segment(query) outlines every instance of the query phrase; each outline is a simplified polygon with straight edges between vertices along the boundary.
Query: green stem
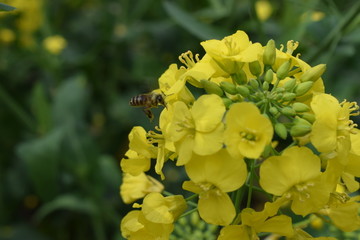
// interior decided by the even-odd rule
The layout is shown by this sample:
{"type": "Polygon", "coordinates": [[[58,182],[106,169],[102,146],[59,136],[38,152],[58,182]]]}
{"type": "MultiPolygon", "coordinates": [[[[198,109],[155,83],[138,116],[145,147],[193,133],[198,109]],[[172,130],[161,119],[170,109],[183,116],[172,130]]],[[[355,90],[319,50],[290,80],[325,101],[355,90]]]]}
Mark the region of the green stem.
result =
{"type": "Polygon", "coordinates": [[[193,195],[185,199],[187,201],[189,201],[199,196],[197,195],[199,194],[193,194],[193,195]]]}
{"type": "Polygon", "coordinates": [[[175,195],[171,193],[166,191],[163,191],[163,194],[167,196],[172,196],[175,195]]]}
{"type": "Polygon", "coordinates": [[[251,203],[252,196],[253,184],[254,172],[255,160],[250,160],[250,171],[249,175],[250,174],[248,186],[248,195],[246,207],[249,208],[251,203]]]}
{"type": "Polygon", "coordinates": [[[244,196],[245,186],[242,186],[241,188],[236,191],[235,196],[234,204],[236,211],[237,214],[240,213],[241,207],[241,203],[243,199],[244,196]]]}
{"type": "Polygon", "coordinates": [[[192,209],[181,215],[179,218],[181,218],[189,215],[198,210],[196,209],[198,208],[193,208],[195,209],[192,209]]]}
{"type": "Polygon", "coordinates": [[[21,108],[19,104],[17,104],[15,100],[6,92],[4,88],[0,85],[0,100],[2,100],[7,107],[21,120],[28,129],[34,132],[36,132],[36,127],[32,118],[21,108]]]}

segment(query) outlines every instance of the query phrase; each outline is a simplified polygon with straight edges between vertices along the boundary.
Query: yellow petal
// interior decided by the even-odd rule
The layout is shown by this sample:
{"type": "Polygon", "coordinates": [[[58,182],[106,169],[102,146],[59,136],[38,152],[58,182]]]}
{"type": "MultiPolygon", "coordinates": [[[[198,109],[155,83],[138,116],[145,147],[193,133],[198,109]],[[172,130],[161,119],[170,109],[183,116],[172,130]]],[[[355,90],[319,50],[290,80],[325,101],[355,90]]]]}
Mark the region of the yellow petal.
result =
{"type": "Polygon", "coordinates": [[[209,95],[202,95],[194,104],[191,110],[192,115],[195,123],[195,127],[196,131],[201,132],[209,132],[215,129],[219,124],[222,120],[225,111],[225,107],[221,98],[213,93],[209,95]]]}
{"type": "Polygon", "coordinates": [[[247,240],[251,240],[248,234],[247,227],[245,226],[234,225],[230,225],[221,229],[218,239],[219,240],[232,240],[236,239],[247,240]]]}
{"type": "Polygon", "coordinates": [[[166,197],[163,196],[159,193],[149,193],[144,199],[142,207],[142,212],[147,220],[156,223],[168,224],[172,223],[186,210],[187,206],[185,201],[182,195],[177,195],[166,197]]]}
{"type": "Polygon", "coordinates": [[[283,215],[279,215],[281,216],[275,216],[267,220],[263,223],[255,227],[255,231],[258,232],[266,232],[278,234],[282,236],[292,236],[294,233],[292,225],[292,220],[290,217],[283,215]]]}
{"type": "Polygon", "coordinates": [[[220,150],[223,146],[223,142],[224,124],[220,123],[219,123],[217,127],[212,131],[207,133],[198,132],[195,134],[193,150],[195,154],[202,155],[210,155],[215,153],[220,150]]]}
{"type": "Polygon", "coordinates": [[[247,175],[247,171],[245,161],[241,158],[237,159],[229,155],[224,148],[215,154],[207,156],[200,156],[195,154],[190,162],[185,165],[185,169],[190,179],[196,183],[211,183],[224,192],[228,192],[233,191],[241,187],[244,183],[246,179],[247,175]]]}
{"type": "Polygon", "coordinates": [[[217,189],[213,189],[203,193],[199,197],[198,208],[199,214],[202,219],[208,223],[216,225],[224,226],[229,225],[232,221],[236,214],[235,208],[229,196],[225,193],[217,189]]]}
{"type": "Polygon", "coordinates": [[[309,149],[305,147],[292,147],[285,150],[281,156],[274,156],[267,159],[260,167],[260,184],[264,190],[275,195],[280,196],[290,189],[294,185],[305,182],[314,178],[320,175],[320,159],[309,149]]]}

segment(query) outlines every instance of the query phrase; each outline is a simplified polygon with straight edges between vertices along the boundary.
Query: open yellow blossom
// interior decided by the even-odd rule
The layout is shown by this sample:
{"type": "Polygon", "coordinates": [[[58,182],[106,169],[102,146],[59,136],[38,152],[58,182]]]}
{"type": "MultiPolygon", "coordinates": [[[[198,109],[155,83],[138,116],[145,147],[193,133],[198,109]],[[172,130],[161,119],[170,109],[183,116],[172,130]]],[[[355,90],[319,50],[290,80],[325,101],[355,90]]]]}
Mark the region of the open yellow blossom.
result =
{"type": "Polygon", "coordinates": [[[292,201],[291,208],[294,213],[304,216],[308,214],[316,211],[323,207],[329,199],[330,192],[330,188],[323,180],[321,173],[320,159],[309,149],[305,147],[292,147],[283,151],[282,156],[272,156],[265,160],[260,167],[260,186],[266,191],[277,196],[284,196],[292,201]]]}
{"type": "Polygon", "coordinates": [[[247,35],[244,31],[237,31],[235,34],[228,36],[221,40],[208,40],[201,43],[207,54],[209,54],[219,65],[222,69],[230,74],[234,73],[240,66],[244,63],[252,62],[258,60],[259,56],[262,52],[262,48],[261,44],[257,43],[252,43],[249,39],[247,35]]]}
{"type": "Polygon", "coordinates": [[[357,112],[351,113],[358,110],[358,106],[354,103],[345,102],[339,103],[336,98],[328,94],[317,94],[313,99],[311,103],[311,107],[315,115],[315,122],[313,123],[312,130],[310,137],[312,143],[319,152],[326,153],[336,152],[342,156],[339,159],[342,164],[346,164],[347,158],[347,153],[351,148],[351,142],[350,135],[356,125],[348,117],[359,114],[357,112]]]}
{"type": "Polygon", "coordinates": [[[167,224],[155,223],[150,221],[146,219],[141,211],[137,210],[133,210],[126,215],[122,220],[120,225],[122,236],[127,239],[134,239],[163,240],[169,240],[170,235],[174,228],[174,224],[167,224]]]}
{"type": "Polygon", "coordinates": [[[319,213],[329,216],[333,223],[339,228],[344,231],[348,232],[355,231],[360,229],[360,219],[359,212],[360,206],[359,202],[359,197],[349,198],[344,192],[343,194],[339,193],[332,193],[329,203],[319,213]]]}
{"type": "Polygon", "coordinates": [[[197,99],[190,110],[184,103],[179,101],[174,103],[174,116],[169,127],[169,134],[172,141],[174,142],[178,156],[177,165],[185,165],[191,158],[193,152],[199,155],[209,155],[221,150],[223,143],[223,132],[224,126],[222,122],[223,115],[225,111],[225,107],[222,100],[219,96],[213,94],[211,95],[204,95],[197,99]]]}
{"type": "Polygon", "coordinates": [[[211,224],[222,225],[227,225],[231,223],[236,213],[233,203],[227,193],[235,190],[239,188],[244,184],[247,174],[246,166],[244,160],[241,158],[234,158],[228,154],[226,150],[224,149],[210,156],[202,156],[194,155],[191,161],[185,165],[185,169],[191,181],[184,182],[183,187],[186,190],[199,194],[198,210],[200,215],[203,220],[211,224]]]}
{"type": "Polygon", "coordinates": [[[147,174],[142,173],[136,176],[126,173],[123,174],[123,179],[122,183],[120,187],[120,194],[124,202],[124,203],[128,204],[133,202],[137,200],[138,199],[143,198],[147,194],[153,192],[162,192],[164,188],[164,186],[158,181],[150,176],[146,175],[147,174]]]}
{"type": "Polygon", "coordinates": [[[242,156],[250,158],[258,158],[262,153],[266,145],[271,143],[271,141],[273,134],[273,128],[269,119],[261,114],[258,108],[254,104],[246,102],[238,103],[232,105],[226,116],[226,129],[224,135],[224,140],[229,153],[235,157],[242,156]]]}

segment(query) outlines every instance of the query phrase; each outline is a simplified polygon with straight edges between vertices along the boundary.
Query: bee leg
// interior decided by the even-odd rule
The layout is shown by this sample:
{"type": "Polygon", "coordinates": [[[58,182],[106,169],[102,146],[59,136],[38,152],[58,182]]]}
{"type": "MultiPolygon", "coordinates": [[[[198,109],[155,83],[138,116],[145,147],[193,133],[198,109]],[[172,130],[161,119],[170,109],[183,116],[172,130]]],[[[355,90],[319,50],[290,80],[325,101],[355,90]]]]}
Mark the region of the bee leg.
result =
{"type": "Polygon", "coordinates": [[[144,108],[143,110],[146,115],[150,120],[151,121],[153,121],[154,117],[154,116],[151,110],[149,109],[151,108],[144,108]]]}

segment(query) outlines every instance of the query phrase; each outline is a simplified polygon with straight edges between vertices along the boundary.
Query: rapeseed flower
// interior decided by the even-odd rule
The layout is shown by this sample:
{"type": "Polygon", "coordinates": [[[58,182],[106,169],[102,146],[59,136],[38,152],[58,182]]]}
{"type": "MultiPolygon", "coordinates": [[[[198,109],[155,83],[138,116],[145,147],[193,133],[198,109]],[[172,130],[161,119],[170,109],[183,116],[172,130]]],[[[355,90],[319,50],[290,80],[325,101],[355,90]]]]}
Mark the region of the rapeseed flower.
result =
{"type": "Polygon", "coordinates": [[[178,155],[177,165],[183,165],[190,161],[193,153],[200,155],[209,155],[213,154],[221,149],[223,144],[223,131],[224,127],[222,120],[225,111],[225,107],[221,98],[216,95],[204,95],[195,101],[194,105],[189,109],[186,104],[180,101],[174,103],[173,107],[175,114],[169,127],[169,134],[171,139],[174,143],[178,155]]]}
{"type": "Polygon", "coordinates": [[[250,158],[258,158],[262,153],[266,145],[270,144],[273,134],[273,128],[269,119],[262,115],[259,110],[254,104],[244,102],[242,103],[233,104],[226,115],[226,125],[227,127],[224,133],[226,147],[230,154],[236,157],[242,156],[250,158]]]}
{"type": "MultiPolygon", "coordinates": [[[[183,66],[172,64],[159,79],[159,88],[155,91],[163,93],[165,107],[160,114],[158,127],[147,132],[141,127],[134,127],[129,135],[129,149],[120,163],[124,174],[120,193],[125,202],[129,203],[144,197],[142,205],[135,203],[133,208],[142,208],[127,214],[121,222],[122,236],[132,239],[169,239],[178,218],[183,225],[186,217],[196,211],[205,223],[221,227],[218,240],[237,239],[259,239],[260,234],[268,234],[269,240],[284,237],[289,240],[314,239],[334,240],[330,237],[313,237],[302,229],[314,214],[345,231],[360,230],[359,197],[355,192],[359,189],[360,165],[360,131],[349,117],[359,115],[357,103],[340,101],[325,92],[322,76],[327,67],[323,64],[311,66],[300,58],[300,54],[293,55],[300,43],[288,40],[285,51],[283,44],[278,50],[274,40],[269,40],[266,46],[251,42],[244,31],[237,32],[220,40],[209,40],[201,43],[207,53],[202,57],[189,51],[178,57],[183,66]],[[182,189],[195,193],[187,198],[166,192],[158,181],[145,174],[152,166],[151,159],[156,159],[154,170],[164,180],[169,171],[164,167],[171,159],[188,180],[183,182],[182,189]],[[252,208],[254,191],[269,198],[268,202],[256,202],[264,206],[260,212],[252,208]],[[280,208],[288,208],[295,214],[303,216],[305,222],[296,222],[294,217],[280,208]]],[[[177,236],[182,232],[178,224],[175,229],[177,236]]]]}
{"type": "Polygon", "coordinates": [[[227,193],[235,190],[241,187],[244,183],[247,175],[246,166],[242,158],[234,158],[225,151],[227,150],[223,149],[213,155],[205,156],[194,155],[191,161],[185,165],[185,169],[191,181],[184,182],[183,187],[186,190],[199,194],[198,210],[201,217],[208,223],[219,225],[229,225],[235,216],[235,208],[230,198],[227,193]]]}

